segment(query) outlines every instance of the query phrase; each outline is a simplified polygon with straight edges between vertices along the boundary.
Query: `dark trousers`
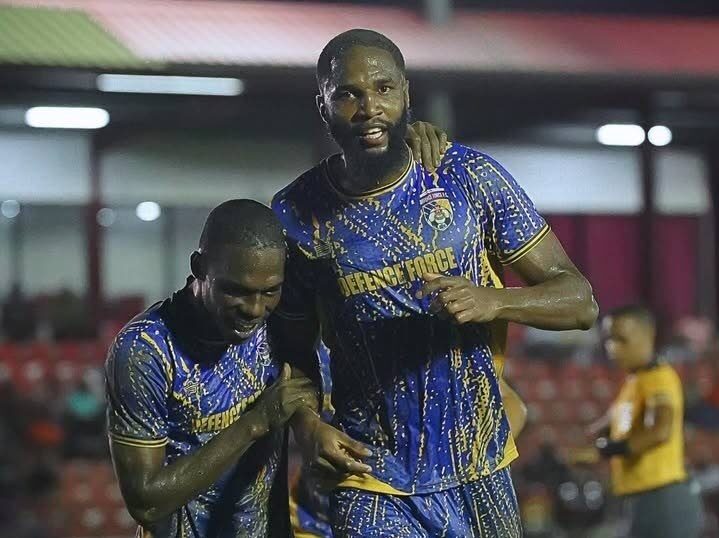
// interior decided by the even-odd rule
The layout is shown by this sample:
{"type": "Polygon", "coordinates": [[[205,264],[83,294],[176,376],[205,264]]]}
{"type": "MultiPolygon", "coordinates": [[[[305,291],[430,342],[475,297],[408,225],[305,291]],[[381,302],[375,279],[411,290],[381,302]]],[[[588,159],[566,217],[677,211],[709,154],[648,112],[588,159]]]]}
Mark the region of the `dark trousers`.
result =
{"type": "Polygon", "coordinates": [[[703,521],[702,505],[698,487],[692,488],[690,481],[669,485],[626,497],[626,506],[631,519],[631,538],[698,538],[701,532],[703,521]]]}

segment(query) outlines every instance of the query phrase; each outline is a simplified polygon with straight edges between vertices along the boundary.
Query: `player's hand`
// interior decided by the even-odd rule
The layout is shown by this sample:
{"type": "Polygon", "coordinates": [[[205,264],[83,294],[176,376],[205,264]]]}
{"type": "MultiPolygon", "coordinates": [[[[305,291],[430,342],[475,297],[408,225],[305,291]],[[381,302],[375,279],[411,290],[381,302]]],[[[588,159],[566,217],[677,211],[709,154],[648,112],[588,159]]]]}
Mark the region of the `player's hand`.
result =
{"type": "Polygon", "coordinates": [[[253,408],[265,429],[269,430],[283,427],[299,408],[306,406],[311,407],[316,404],[318,400],[315,388],[311,380],[304,377],[291,378],[291,367],[285,363],[277,380],[261,394],[253,408]]]}
{"type": "Polygon", "coordinates": [[[351,438],[343,432],[326,423],[317,420],[312,433],[306,437],[307,441],[301,446],[306,464],[325,478],[332,477],[341,477],[352,474],[359,474],[371,472],[372,468],[362,462],[362,458],[372,455],[371,451],[363,444],[351,438]]]}
{"type": "Polygon", "coordinates": [[[453,276],[445,276],[434,273],[426,273],[422,276],[426,282],[422,288],[417,294],[418,299],[434,296],[430,306],[430,313],[449,319],[458,324],[473,323],[485,323],[496,319],[499,311],[500,303],[497,289],[478,286],[466,278],[453,276]]]}
{"type": "Polygon", "coordinates": [[[418,121],[408,125],[405,139],[412,151],[415,160],[419,162],[429,171],[435,171],[439,166],[442,158],[447,148],[447,136],[445,132],[432,124],[427,122],[418,121]]]}

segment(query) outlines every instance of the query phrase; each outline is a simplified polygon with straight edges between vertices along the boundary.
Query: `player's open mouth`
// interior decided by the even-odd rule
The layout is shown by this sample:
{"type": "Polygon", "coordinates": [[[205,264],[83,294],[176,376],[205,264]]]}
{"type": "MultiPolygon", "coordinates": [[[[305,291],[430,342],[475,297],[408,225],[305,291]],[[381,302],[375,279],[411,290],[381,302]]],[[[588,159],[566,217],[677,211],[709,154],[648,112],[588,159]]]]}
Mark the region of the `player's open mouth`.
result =
{"type": "Polygon", "coordinates": [[[374,147],[386,145],[387,137],[387,131],[380,127],[374,127],[361,132],[359,135],[360,140],[362,141],[363,145],[370,147],[374,147]]]}
{"type": "Polygon", "coordinates": [[[235,321],[233,329],[234,328],[235,332],[240,333],[247,333],[252,332],[256,328],[259,323],[257,322],[253,322],[235,321]]]}

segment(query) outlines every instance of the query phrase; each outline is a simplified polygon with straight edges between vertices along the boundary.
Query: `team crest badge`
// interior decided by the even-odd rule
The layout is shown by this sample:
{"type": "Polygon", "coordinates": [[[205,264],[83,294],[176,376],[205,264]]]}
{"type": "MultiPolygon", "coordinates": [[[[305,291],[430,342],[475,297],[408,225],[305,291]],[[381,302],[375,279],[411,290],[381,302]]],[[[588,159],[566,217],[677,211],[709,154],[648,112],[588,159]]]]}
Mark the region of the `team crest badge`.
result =
{"type": "Polygon", "coordinates": [[[439,231],[445,231],[451,224],[453,220],[453,212],[451,204],[443,188],[434,188],[424,191],[420,198],[420,203],[423,216],[428,225],[439,231]]]}
{"type": "Polygon", "coordinates": [[[270,366],[271,362],[270,344],[266,341],[264,341],[259,344],[257,348],[257,352],[258,362],[263,366],[270,366]]]}
{"type": "Polygon", "coordinates": [[[185,393],[189,398],[199,400],[202,392],[202,387],[200,379],[200,373],[199,366],[195,365],[194,371],[188,377],[184,382],[182,388],[185,393]]]}

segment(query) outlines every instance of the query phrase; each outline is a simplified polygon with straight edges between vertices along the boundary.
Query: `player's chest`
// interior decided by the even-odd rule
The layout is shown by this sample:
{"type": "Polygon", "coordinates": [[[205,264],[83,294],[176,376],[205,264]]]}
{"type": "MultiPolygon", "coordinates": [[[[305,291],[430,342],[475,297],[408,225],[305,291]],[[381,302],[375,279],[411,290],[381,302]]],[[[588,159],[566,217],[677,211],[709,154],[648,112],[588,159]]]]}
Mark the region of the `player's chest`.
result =
{"type": "Polygon", "coordinates": [[[463,263],[476,258],[484,247],[484,228],[482,218],[463,192],[438,186],[417,188],[376,199],[352,200],[316,216],[308,248],[314,258],[336,275],[345,275],[357,272],[382,271],[389,275],[388,267],[400,265],[407,278],[419,277],[424,272],[451,273],[453,268],[459,270],[463,263]]]}
{"type": "Polygon", "coordinates": [[[243,353],[236,350],[229,352],[213,364],[199,363],[181,359],[175,361],[176,371],[168,408],[170,422],[182,430],[197,434],[219,431],[234,422],[257,398],[264,389],[277,377],[279,370],[277,365],[272,359],[267,345],[263,344],[257,348],[243,353]]]}

